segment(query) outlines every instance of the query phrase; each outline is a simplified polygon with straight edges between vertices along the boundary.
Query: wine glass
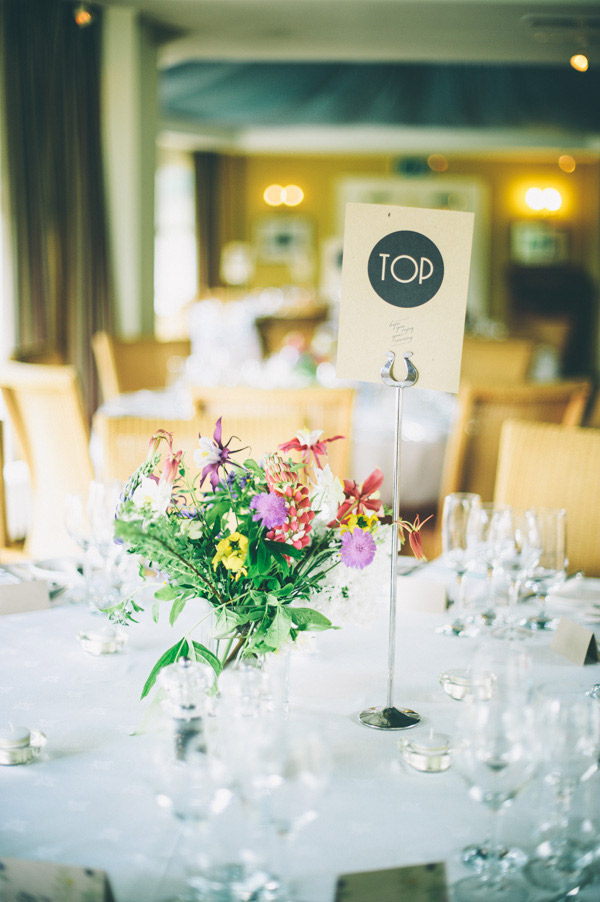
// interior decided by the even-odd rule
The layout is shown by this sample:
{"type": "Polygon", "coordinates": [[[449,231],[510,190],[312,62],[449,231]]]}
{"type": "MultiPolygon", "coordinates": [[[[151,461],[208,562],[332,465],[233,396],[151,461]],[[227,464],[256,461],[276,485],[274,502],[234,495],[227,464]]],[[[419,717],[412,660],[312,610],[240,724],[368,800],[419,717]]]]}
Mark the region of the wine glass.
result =
{"type": "Polygon", "coordinates": [[[548,594],[563,583],[566,577],[566,513],[565,509],[533,508],[528,513],[535,521],[540,541],[541,554],[537,563],[530,572],[526,584],[534,593],[539,602],[538,613],[524,620],[521,625],[531,630],[554,630],[557,625],[557,620],[552,618],[545,610],[545,602],[548,594]]]}
{"type": "Polygon", "coordinates": [[[495,608],[493,590],[493,580],[494,570],[498,567],[503,541],[511,527],[511,508],[507,505],[486,502],[481,505],[479,516],[474,524],[475,535],[474,539],[477,549],[477,557],[486,569],[486,607],[480,615],[486,625],[495,625],[499,619],[495,608]]]}
{"type": "Polygon", "coordinates": [[[451,493],[444,500],[442,520],[442,546],[444,563],[455,572],[457,585],[454,603],[454,618],[450,623],[443,626],[437,631],[449,635],[462,637],[476,635],[477,629],[463,617],[464,591],[464,575],[476,559],[476,548],[473,540],[475,533],[474,525],[478,519],[481,506],[481,497],[473,493],[451,493]]]}
{"type": "Polygon", "coordinates": [[[493,814],[488,866],[476,876],[463,879],[455,884],[453,896],[457,902],[493,902],[498,899],[513,902],[526,902],[529,896],[521,881],[506,872],[502,865],[500,853],[502,846],[498,839],[500,812],[511,803],[533,778],[538,764],[538,751],[532,709],[518,704],[508,695],[501,694],[487,702],[475,699],[467,706],[463,723],[463,736],[452,752],[455,766],[468,785],[470,798],[486,805],[493,814]]]}
{"type": "Polygon", "coordinates": [[[509,612],[506,616],[506,623],[494,629],[493,635],[499,638],[517,639],[528,634],[518,625],[517,606],[522,585],[538,564],[542,551],[540,531],[533,511],[510,511],[511,527],[499,543],[498,566],[509,581],[509,612]]]}
{"type": "MultiPolygon", "coordinates": [[[[492,678],[492,693],[495,698],[502,697],[511,699],[514,705],[525,706],[531,704],[533,688],[532,676],[533,664],[532,657],[528,649],[522,645],[509,642],[499,642],[486,632],[483,639],[476,648],[470,667],[471,679],[475,685],[485,685],[492,678]]],[[[462,863],[478,872],[489,865],[492,840],[488,836],[484,842],[469,845],[462,850],[461,857],[462,863]]],[[[499,859],[503,870],[516,870],[522,867],[528,859],[527,853],[519,847],[500,842],[494,853],[499,859]]]]}
{"type": "Polygon", "coordinates": [[[558,892],[567,892],[575,886],[582,871],[591,860],[589,844],[581,843],[572,829],[573,799],[578,786],[586,781],[597,771],[600,748],[600,705],[577,690],[567,689],[560,685],[541,687],[538,703],[538,730],[543,751],[544,786],[552,793],[553,808],[550,819],[542,825],[536,850],[538,854],[527,863],[525,872],[529,880],[537,886],[558,892]]]}

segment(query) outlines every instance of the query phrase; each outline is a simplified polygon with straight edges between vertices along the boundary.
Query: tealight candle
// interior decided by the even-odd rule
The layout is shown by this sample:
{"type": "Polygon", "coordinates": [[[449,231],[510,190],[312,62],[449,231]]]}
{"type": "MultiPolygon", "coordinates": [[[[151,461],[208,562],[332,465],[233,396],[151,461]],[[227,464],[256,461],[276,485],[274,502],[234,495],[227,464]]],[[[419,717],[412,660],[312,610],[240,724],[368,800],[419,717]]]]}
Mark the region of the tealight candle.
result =
{"type": "Polygon", "coordinates": [[[78,633],[78,639],[82,647],[89,653],[94,655],[111,654],[119,652],[125,643],[126,636],[108,625],[102,629],[78,633]]]}
{"type": "Polygon", "coordinates": [[[447,735],[431,731],[429,735],[418,736],[414,738],[404,740],[399,743],[404,759],[409,765],[422,772],[442,772],[448,769],[451,763],[450,748],[450,741],[447,735]]]}
{"type": "Polygon", "coordinates": [[[26,747],[30,744],[31,736],[30,730],[21,726],[14,726],[10,723],[8,727],[0,728],[0,749],[8,750],[26,747]]]}
{"type": "Polygon", "coordinates": [[[456,669],[442,672],[439,677],[440,684],[446,693],[455,700],[463,700],[468,696],[475,695],[479,700],[486,701],[490,699],[494,691],[495,675],[490,672],[480,672],[475,674],[466,669],[456,669]]]}
{"type": "Polygon", "coordinates": [[[0,728],[0,765],[13,765],[28,764],[35,760],[46,742],[46,736],[40,731],[31,731],[25,727],[8,724],[8,726],[0,728]]]}

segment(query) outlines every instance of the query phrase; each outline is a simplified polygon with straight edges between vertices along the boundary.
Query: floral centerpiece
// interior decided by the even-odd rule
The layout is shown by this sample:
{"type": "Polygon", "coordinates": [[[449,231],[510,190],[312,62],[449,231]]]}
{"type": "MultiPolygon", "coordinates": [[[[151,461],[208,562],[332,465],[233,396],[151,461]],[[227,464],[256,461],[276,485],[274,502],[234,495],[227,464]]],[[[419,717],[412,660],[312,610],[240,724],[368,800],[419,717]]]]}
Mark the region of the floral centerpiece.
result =
{"type": "MultiPolygon", "coordinates": [[[[187,632],[159,658],[143,688],[142,698],[151,690],[160,669],[184,657],[209,663],[217,675],[234,660],[260,657],[276,651],[305,632],[332,629],[332,621],[310,604],[334,568],[343,568],[349,575],[370,565],[375,555],[379,523],[384,511],[378,492],[384,478],[377,468],[360,487],[354,481],[338,479],[325,462],[328,444],[344,437],[321,438],[322,433],[303,431],[260,460],[234,460],[231,438],[224,444],[220,418],[211,437],[199,435],[199,447],[194,453],[195,471],[189,468],[181,451],[174,451],[172,435],[161,429],[152,437],[146,459],[128,480],[116,513],[115,537],[143,562],[140,572],[162,582],[154,594],[154,618],[166,604],[172,627],[186,605],[205,599],[214,618],[214,649],[187,632]],[[296,453],[297,463],[289,457],[289,452],[296,453]],[[164,461],[160,447],[167,447],[164,461]]],[[[131,596],[112,611],[112,617],[134,621],[142,606],[131,596]]],[[[407,532],[414,554],[422,557],[418,517],[415,523],[400,522],[401,533],[407,532]]]]}

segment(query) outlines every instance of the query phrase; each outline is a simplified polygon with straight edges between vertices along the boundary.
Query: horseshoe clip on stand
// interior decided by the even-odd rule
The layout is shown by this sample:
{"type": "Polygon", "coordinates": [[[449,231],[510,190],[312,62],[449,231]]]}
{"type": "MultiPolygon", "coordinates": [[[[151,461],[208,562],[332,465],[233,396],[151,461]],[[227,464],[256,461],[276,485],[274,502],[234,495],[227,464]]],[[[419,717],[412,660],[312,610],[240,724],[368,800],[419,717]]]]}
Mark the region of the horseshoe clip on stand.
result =
{"type": "Polygon", "coordinates": [[[385,707],[373,707],[363,710],[359,715],[359,720],[365,725],[380,730],[399,730],[411,728],[420,722],[421,716],[411,709],[395,707],[393,701],[395,664],[396,616],[398,537],[398,525],[400,517],[400,455],[402,431],[402,393],[404,388],[409,388],[417,382],[418,372],[410,359],[412,352],[407,352],[403,355],[408,373],[403,381],[396,381],[391,373],[395,357],[394,351],[387,351],[386,355],[388,359],[382,368],[380,374],[382,382],[396,391],[395,454],[393,489],[393,522],[391,534],[390,605],[388,655],[388,672],[387,701],[385,707]]]}

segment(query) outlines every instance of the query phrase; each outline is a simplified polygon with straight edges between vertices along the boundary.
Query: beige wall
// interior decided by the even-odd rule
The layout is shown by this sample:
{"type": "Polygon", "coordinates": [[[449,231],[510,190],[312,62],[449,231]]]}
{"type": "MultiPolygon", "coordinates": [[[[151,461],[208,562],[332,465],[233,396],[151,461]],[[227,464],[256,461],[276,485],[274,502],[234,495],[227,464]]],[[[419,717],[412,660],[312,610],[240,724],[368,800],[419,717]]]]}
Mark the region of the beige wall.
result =
{"type": "MultiPolygon", "coordinates": [[[[581,160],[572,174],[560,171],[556,161],[504,155],[474,156],[448,155],[448,168],[443,175],[477,176],[489,186],[491,202],[491,291],[490,314],[502,318],[506,303],[505,269],[509,260],[509,232],[512,221],[540,217],[527,209],[523,200],[525,188],[533,185],[558,188],[563,196],[563,208],[550,217],[570,231],[571,260],[584,267],[598,283],[600,272],[599,252],[600,196],[600,162],[596,160],[581,160]]],[[[240,239],[251,240],[256,220],[265,215],[288,215],[294,212],[310,218],[314,224],[317,252],[321,241],[336,234],[336,180],[347,176],[393,174],[395,158],[381,155],[359,156],[354,155],[338,156],[263,155],[245,157],[245,233],[235,236],[240,239]],[[263,190],[271,183],[300,185],[306,197],[298,208],[270,208],[263,199],[263,190]]],[[[285,284],[291,280],[287,266],[258,266],[255,281],[256,285],[285,284]]]]}

